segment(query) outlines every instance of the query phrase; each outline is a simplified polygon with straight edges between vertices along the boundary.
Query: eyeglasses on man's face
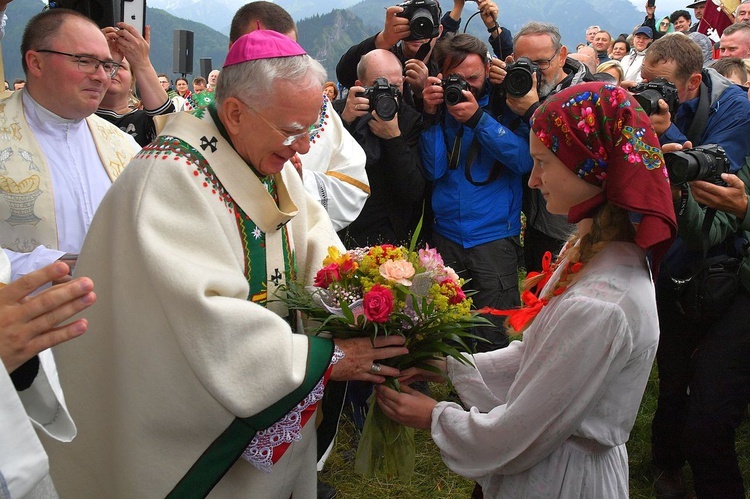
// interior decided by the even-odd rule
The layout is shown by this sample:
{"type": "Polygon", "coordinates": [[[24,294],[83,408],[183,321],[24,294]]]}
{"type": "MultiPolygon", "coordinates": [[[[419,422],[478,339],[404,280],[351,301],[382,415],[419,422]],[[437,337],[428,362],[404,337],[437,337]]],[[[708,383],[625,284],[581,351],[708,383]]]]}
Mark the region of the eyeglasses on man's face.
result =
{"type": "Polygon", "coordinates": [[[294,134],[288,134],[269,121],[258,111],[245,103],[245,106],[256,114],[268,125],[284,138],[282,145],[287,147],[290,146],[302,138],[307,137],[308,139],[320,131],[321,127],[316,125],[311,125],[307,130],[294,134]]]}
{"type": "Polygon", "coordinates": [[[545,70],[549,69],[551,65],[551,61],[555,59],[559,53],[560,49],[558,48],[553,55],[553,56],[548,59],[544,59],[532,61],[538,68],[540,70],[545,70]]]}
{"type": "Polygon", "coordinates": [[[47,49],[35,50],[40,53],[46,53],[60,55],[74,58],[77,64],[79,71],[86,74],[95,74],[99,67],[101,66],[109,77],[112,78],[116,75],[120,66],[121,65],[113,61],[103,61],[88,55],[73,54],[64,52],[47,49]]]}

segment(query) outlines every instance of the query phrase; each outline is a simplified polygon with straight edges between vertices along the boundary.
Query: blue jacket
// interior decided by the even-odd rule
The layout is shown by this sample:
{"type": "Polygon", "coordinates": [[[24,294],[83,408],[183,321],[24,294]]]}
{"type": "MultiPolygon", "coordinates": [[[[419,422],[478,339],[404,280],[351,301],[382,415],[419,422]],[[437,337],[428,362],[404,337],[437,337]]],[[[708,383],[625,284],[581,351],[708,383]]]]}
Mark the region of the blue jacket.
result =
{"type": "Polygon", "coordinates": [[[477,102],[484,111],[474,127],[463,125],[446,112],[443,122],[435,124],[424,131],[420,140],[423,164],[427,178],[434,181],[432,203],[435,216],[434,230],[444,237],[467,248],[520,234],[521,224],[520,218],[522,195],[522,176],[531,171],[533,164],[529,151],[529,128],[527,123],[504,107],[499,123],[489,112],[489,92],[477,102]],[[489,178],[496,160],[502,163],[502,172],[496,180],[483,186],[475,186],[467,180],[465,172],[466,159],[475,136],[480,147],[470,167],[471,178],[476,182],[482,182],[489,178]],[[460,128],[464,128],[460,157],[457,169],[450,170],[448,157],[460,128]],[[512,125],[517,126],[513,132],[507,127],[512,125]]]}
{"type": "MultiPolygon", "coordinates": [[[[719,144],[724,148],[731,163],[730,170],[737,173],[745,164],[745,158],[750,156],[750,102],[745,91],[722,76],[712,69],[703,70],[703,81],[707,83],[710,99],[709,114],[705,129],[699,142],[692,145],[719,144]]],[[[705,207],[699,207],[690,194],[687,201],[687,209],[681,210],[681,200],[674,203],[678,221],[678,237],[664,258],[659,277],[663,285],[669,282],[668,277],[684,277],[690,275],[702,258],[700,233],[705,207]]],[[[695,98],[681,104],[676,114],[674,122],[660,138],[662,144],[677,142],[682,143],[687,140],[683,132],[689,129],[696,112],[699,98],[695,98]]],[[[736,230],[737,223],[732,216],[717,213],[710,236],[710,256],[724,252],[719,243],[736,230]]],[[[750,281],[750,277],[743,276],[743,281],[750,281]]]]}
{"type": "MultiPolygon", "coordinates": [[[[724,148],[730,161],[732,172],[736,172],[745,164],[745,157],[750,156],[750,104],[747,93],[712,69],[703,70],[703,80],[708,88],[710,100],[709,114],[706,126],[699,142],[692,145],[719,144],[724,148]]],[[[697,109],[699,98],[695,98],[681,104],[676,113],[673,123],[660,138],[661,144],[672,143],[684,143],[687,139],[684,134],[689,129],[697,109]]]]}

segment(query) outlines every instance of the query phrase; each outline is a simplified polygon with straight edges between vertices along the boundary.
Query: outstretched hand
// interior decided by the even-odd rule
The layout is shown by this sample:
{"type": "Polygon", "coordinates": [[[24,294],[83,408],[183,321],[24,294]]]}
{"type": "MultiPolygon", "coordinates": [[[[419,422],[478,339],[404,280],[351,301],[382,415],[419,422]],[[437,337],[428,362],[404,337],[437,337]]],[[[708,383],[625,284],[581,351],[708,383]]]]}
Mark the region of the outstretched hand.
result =
{"type": "Polygon", "coordinates": [[[23,277],[0,289],[0,357],[8,372],[12,372],[33,357],[42,351],[83,334],[88,326],[86,319],[79,319],[63,326],[58,325],[93,304],[96,299],[93,282],[88,278],[80,278],[48,288],[34,296],[29,296],[42,286],[60,279],[68,274],[70,268],[62,262],[56,262],[23,277]]]}

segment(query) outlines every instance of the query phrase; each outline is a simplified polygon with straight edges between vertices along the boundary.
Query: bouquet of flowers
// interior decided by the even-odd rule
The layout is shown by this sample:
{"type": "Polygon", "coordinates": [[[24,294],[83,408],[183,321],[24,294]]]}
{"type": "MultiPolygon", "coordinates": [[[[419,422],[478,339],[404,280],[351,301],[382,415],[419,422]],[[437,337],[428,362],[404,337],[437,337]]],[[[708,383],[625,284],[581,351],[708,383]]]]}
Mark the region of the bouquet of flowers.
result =
{"type": "MultiPolygon", "coordinates": [[[[472,327],[490,323],[471,309],[472,302],[462,288],[464,281],[449,267],[445,266],[439,252],[428,246],[415,252],[416,236],[408,248],[386,244],[340,252],[336,247],[330,247],[322,268],[315,277],[314,286],[308,287],[293,283],[287,286],[284,300],[289,308],[299,310],[318,323],[313,328],[314,334],[325,333],[337,338],[369,337],[374,340],[378,335],[404,335],[409,354],[382,362],[400,370],[416,367],[439,372],[429,361],[449,356],[463,363],[470,362],[461,354],[470,350],[465,340],[478,337],[471,334],[472,327]]],[[[370,408],[362,431],[355,468],[359,473],[369,476],[383,476],[408,480],[413,471],[415,454],[413,429],[402,426],[385,417],[372,395],[369,402],[370,408]]],[[[387,379],[386,385],[399,390],[397,379],[387,379]]]]}

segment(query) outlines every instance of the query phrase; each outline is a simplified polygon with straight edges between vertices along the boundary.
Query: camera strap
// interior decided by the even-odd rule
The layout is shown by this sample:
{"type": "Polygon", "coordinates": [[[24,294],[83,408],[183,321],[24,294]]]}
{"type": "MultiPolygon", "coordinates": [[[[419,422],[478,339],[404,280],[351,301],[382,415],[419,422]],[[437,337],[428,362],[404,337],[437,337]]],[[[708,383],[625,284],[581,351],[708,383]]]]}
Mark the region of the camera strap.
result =
{"type": "Polygon", "coordinates": [[[424,43],[423,43],[414,56],[414,59],[421,60],[419,61],[424,61],[431,48],[431,44],[432,38],[430,38],[424,43]]]}
{"type": "MultiPolygon", "coordinates": [[[[465,177],[472,185],[479,186],[484,186],[496,180],[502,172],[503,168],[501,162],[494,161],[492,169],[487,179],[480,182],[475,181],[472,177],[471,172],[471,167],[479,151],[480,145],[476,137],[474,137],[467,153],[464,171],[465,177]]],[[[457,170],[459,161],[464,130],[463,125],[458,131],[451,151],[448,156],[449,164],[449,170],[457,170]]]]}
{"type": "Polygon", "coordinates": [[[710,105],[710,98],[707,85],[702,81],[700,85],[700,89],[699,100],[696,112],[691,124],[685,136],[692,142],[693,146],[699,145],[703,133],[707,124],[710,105]]]}
{"type": "Polygon", "coordinates": [[[449,155],[449,170],[456,170],[458,167],[458,163],[460,158],[460,154],[462,142],[462,137],[464,132],[464,128],[465,127],[461,126],[458,131],[454,141],[452,149],[449,155]]]}
{"type": "Polygon", "coordinates": [[[475,186],[483,186],[495,181],[499,177],[503,170],[502,165],[499,161],[494,160],[491,172],[486,180],[479,182],[472,179],[471,172],[471,166],[478,153],[480,145],[475,136],[468,151],[465,167],[465,179],[475,186]]]}

